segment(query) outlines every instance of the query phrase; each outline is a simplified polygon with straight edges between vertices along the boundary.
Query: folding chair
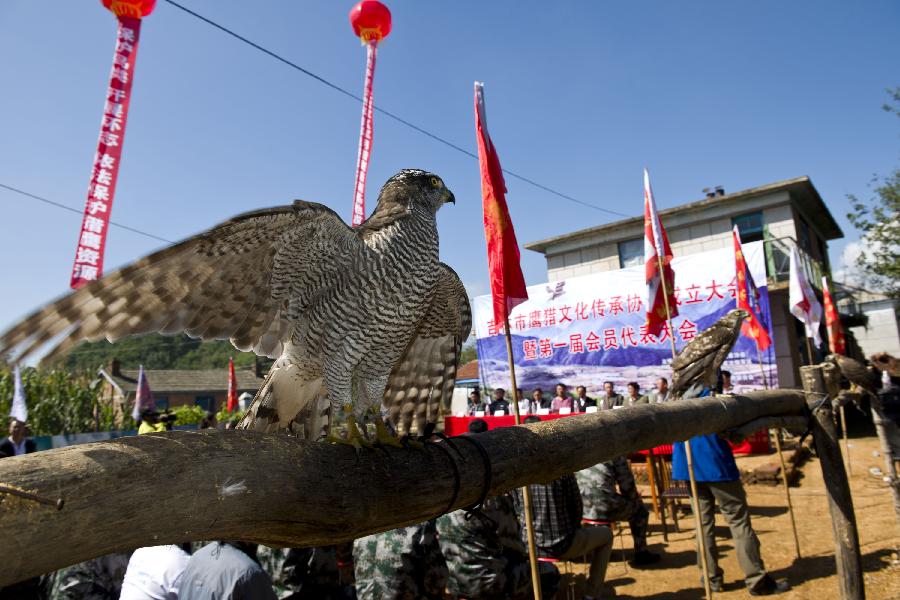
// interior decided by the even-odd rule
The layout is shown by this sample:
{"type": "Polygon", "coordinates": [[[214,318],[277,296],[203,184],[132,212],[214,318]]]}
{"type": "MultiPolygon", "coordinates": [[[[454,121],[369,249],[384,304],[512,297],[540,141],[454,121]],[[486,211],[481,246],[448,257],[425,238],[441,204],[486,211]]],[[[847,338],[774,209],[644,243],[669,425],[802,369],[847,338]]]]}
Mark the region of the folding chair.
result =
{"type": "Polygon", "coordinates": [[[688,482],[682,481],[673,481],[672,476],[672,464],[670,460],[663,459],[659,461],[661,480],[662,481],[660,497],[663,501],[670,509],[676,532],[680,532],[678,521],[678,511],[680,507],[680,500],[685,499],[690,499],[691,496],[688,482]]]}

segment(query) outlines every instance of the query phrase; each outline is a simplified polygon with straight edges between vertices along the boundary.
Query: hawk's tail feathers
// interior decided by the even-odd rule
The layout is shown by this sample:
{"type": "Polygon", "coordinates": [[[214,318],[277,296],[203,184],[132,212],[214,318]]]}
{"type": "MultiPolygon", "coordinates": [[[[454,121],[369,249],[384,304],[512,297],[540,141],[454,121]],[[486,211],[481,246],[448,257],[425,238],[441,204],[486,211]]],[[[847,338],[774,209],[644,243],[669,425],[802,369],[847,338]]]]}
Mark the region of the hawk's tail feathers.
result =
{"type": "Polygon", "coordinates": [[[249,429],[266,432],[284,432],[295,435],[301,439],[317,440],[327,432],[329,413],[321,378],[306,378],[297,365],[280,359],[270,370],[247,410],[246,414],[238,425],[237,429],[249,429]]]}

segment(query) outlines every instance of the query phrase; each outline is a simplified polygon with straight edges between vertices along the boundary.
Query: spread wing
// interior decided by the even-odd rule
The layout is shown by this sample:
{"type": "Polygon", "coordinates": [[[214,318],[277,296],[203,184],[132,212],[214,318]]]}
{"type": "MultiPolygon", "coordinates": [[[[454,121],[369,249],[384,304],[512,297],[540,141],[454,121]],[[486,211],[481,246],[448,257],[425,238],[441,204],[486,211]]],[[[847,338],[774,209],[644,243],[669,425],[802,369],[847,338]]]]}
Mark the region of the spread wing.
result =
{"type": "Polygon", "coordinates": [[[331,209],[316,203],[297,201],[292,205],[257,211],[238,216],[214,228],[141,259],[39,309],[0,337],[0,357],[17,350],[19,360],[62,334],[66,335],[50,355],[56,356],[82,340],[107,339],[112,342],[129,335],[157,332],[171,334],[182,332],[199,339],[230,339],[236,348],[275,358],[290,335],[291,324],[323,287],[341,277],[366,250],[358,236],[331,209]]]}
{"type": "Polygon", "coordinates": [[[457,275],[450,267],[441,263],[441,273],[431,299],[414,337],[392,372],[383,399],[383,406],[389,410],[391,422],[403,433],[409,433],[413,425],[421,434],[426,423],[437,421],[442,408],[448,408],[452,398],[460,350],[471,329],[471,311],[465,288],[457,275]]]}

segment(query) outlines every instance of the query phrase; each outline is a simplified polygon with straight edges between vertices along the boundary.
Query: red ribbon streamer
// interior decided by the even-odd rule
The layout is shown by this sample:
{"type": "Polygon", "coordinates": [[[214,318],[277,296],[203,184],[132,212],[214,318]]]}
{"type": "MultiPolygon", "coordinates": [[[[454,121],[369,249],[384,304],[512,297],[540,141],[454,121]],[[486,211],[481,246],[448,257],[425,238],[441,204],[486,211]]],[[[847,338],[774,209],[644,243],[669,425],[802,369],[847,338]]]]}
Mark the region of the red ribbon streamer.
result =
{"type": "Polygon", "coordinates": [[[102,276],[105,245],[121,156],[141,25],[141,20],[130,17],[119,17],[117,39],[97,148],[70,282],[71,288],[76,289],[102,276]]]}
{"type": "Polygon", "coordinates": [[[356,173],[353,210],[351,222],[351,226],[357,226],[365,220],[365,186],[371,151],[373,136],[373,82],[377,49],[377,41],[373,40],[367,43],[367,59],[364,90],[364,96],[356,173]]]}

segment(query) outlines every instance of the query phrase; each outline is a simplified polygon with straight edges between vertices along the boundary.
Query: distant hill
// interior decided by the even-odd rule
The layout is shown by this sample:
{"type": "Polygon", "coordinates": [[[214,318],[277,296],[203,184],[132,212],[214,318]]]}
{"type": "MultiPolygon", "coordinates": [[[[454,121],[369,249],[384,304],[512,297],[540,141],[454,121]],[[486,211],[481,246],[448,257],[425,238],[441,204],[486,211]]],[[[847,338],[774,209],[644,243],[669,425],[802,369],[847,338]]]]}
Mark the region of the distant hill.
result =
{"type": "MultiPolygon", "coordinates": [[[[166,336],[153,334],[144,336],[126,338],[114,344],[104,341],[80,344],[59,360],[49,365],[42,365],[62,368],[70,372],[96,371],[98,367],[108,365],[113,358],[117,358],[124,367],[133,368],[141,364],[148,369],[201,369],[224,368],[227,364],[229,357],[233,357],[236,367],[253,365],[255,357],[254,353],[237,351],[228,341],[217,341],[203,342],[184,335],[166,336]]],[[[269,358],[261,358],[265,371],[273,363],[269,358]]]]}

